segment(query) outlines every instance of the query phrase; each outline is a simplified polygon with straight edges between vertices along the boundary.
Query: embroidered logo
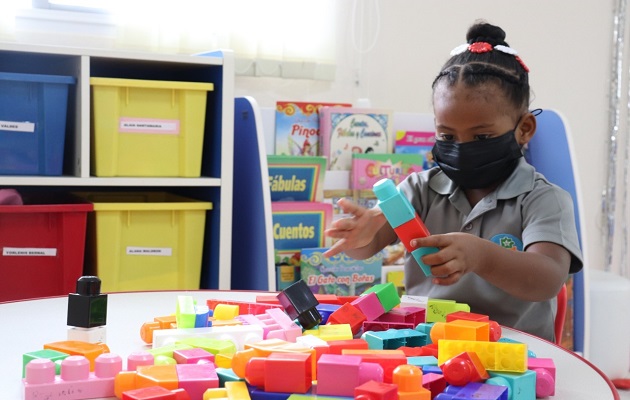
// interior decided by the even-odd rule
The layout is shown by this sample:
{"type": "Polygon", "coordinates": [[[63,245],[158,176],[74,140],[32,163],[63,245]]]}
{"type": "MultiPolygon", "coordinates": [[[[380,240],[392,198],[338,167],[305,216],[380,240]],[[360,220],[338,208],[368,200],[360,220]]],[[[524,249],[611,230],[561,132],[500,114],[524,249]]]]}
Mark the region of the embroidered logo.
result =
{"type": "Polygon", "coordinates": [[[507,234],[498,234],[489,239],[493,242],[499,245],[504,248],[511,250],[518,251],[523,251],[523,245],[520,239],[513,235],[507,234]]]}

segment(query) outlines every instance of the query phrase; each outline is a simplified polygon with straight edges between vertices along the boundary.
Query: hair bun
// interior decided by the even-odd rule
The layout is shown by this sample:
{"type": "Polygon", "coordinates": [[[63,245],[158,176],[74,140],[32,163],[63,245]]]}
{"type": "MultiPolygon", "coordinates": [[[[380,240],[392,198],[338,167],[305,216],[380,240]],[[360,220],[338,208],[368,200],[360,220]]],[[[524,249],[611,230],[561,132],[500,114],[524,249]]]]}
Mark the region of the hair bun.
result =
{"type": "Polygon", "coordinates": [[[500,27],[483,22],[478,22],[470,27],[466,36],[467,43],[485,42],[489,43],[493,46],[500,45],[508,46],[505,40],[506,34],[504,30],[500,27]]]}

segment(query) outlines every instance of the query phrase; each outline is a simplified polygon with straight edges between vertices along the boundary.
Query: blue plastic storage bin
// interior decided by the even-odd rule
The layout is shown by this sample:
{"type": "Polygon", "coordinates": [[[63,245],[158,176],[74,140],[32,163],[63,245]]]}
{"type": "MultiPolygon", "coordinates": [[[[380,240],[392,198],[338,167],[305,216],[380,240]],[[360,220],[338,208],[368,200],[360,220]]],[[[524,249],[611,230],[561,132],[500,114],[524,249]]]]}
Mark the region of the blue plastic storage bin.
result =
{"type": "Polygon", "coordinates": [[[68,76],[29,74],[0,72],[0,175],[38,175],[57,176],[62,174],[64,146],[67,114],[69,85],[75,84],[75,78],[68,76]]]}

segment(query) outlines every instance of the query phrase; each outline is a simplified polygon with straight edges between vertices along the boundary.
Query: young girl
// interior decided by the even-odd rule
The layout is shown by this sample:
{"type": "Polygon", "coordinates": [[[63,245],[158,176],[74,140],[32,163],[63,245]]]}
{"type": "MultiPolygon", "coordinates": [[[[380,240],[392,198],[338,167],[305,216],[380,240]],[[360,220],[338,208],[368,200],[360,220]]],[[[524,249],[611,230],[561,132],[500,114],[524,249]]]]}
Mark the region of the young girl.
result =
{"type": "MultiPolygon", "coordinates": [[[[572,201],[568,193],[549,182],[523,159],[522,149],[532,138],[536,129],[536,117],[528,111],[529,97],[528,68],[505,41],[505,32],[499,27],[480,22],[472,26],[467,33],[467,44],[456,47],[433,83],[433,103],[437,141],[432,151],[437,167],[408,176],[399,186],[431,233],[431,237],[414,239],[411,244],[416,247],[437,247],[440,251],[423,256],[422,261],[431,267],[431,276],[425,276],[411,254],[405,254],[405,286],[408,294],[453,300],[468,304],[472,312],[484,314],[503,325],[512,327],[554,341],[555,298],[570,273],[578,272],[582,267],[572,201]]],[[[379,208],[365,209],[343,198],[338,202],[343,211],[353,216],[335,221],[325,234],[338,240],[325,255],[329,256],[343,252],[356,259],[367,258],[398,239],[379,208]]]]}

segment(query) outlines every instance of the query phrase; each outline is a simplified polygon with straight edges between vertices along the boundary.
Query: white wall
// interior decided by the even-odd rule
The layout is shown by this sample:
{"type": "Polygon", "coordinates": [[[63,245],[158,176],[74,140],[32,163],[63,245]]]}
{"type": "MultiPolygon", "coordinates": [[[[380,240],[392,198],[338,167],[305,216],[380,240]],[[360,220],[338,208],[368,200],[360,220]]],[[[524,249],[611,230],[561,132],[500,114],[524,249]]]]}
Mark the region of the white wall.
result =
{"type": "Polygon", "coordinates": [[[362,0],[357,1],[357,14],[373,18],[365,22],[363,31],[359,30],[359,22],[354,26],[358,42],[363,38],[363,48],[367,48],[375,36],[374,48],[366,54],[358,53],[352,43],[352,1],[342,0],[343,4],[339,20],[337,47],[340,54],[336,81],[329,82],[236,77],[236,96],[251,95],[264,107],[273,107],[276,100],[344,101],[355,103],[358,98],[369,98],[372,106],[389,108],[401,112],[431,112],[431,84],[441,65],[449,56],[450,50],[464,41],[467,28],[479,17],[500,26],[507,32],[507,42],[517,50],[530,69],[530,82],[534,93],[532,108],[555,108],[567,117],[572,131],[585,217],[583,224],[587,233],[584,245],[590,268],[602,269],[604,261],[601,203],[601,194],[605,186],[608,168],[608,124],[614,2],[557,0],[552,2],[541,0],[520,1],[464,0],[390,0],[386,1],[362,0]],[[380,14],[380,30],[375,27],[375,11],[377,6],[380,14]]]}

